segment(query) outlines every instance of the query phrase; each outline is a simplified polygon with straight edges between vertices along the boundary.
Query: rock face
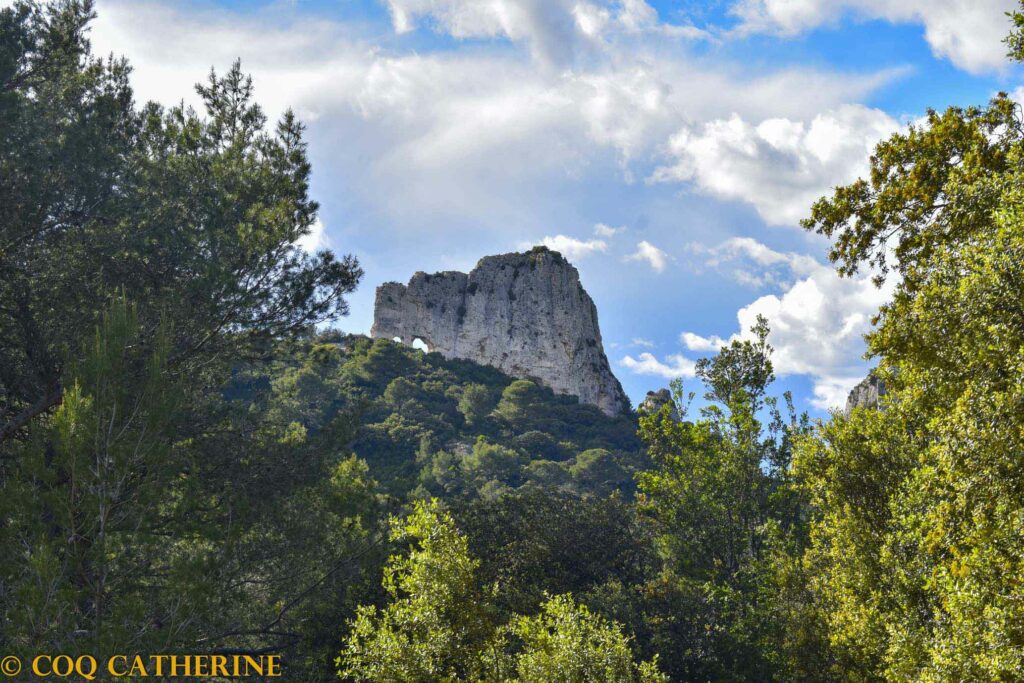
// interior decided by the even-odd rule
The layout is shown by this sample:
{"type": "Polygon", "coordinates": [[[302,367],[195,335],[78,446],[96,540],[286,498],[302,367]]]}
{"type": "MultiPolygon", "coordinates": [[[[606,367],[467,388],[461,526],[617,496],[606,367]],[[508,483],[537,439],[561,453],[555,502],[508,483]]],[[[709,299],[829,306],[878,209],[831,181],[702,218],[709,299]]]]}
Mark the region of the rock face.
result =
{"type": "Polygon", "coordinates": [[[849,415],[853,409],[860,407],[879,408],[879,399],[887,393],[884,382],[872,372],[867,377],[854,387],[848,397],[845,409],[846,414],[849,415]]]}
{"type": "Polygon", "coordinates": [[[657,391],[648,391],[644,400],[638,408],[638,412],[642,414],[652,414],[656,413],[666,404],[670,405],[670,418],[678,423],[681,419],[678,411],[672,399],[671,393],[668,389],[664,388],[657,391]]]}
{"type": "Polygon", "coordinates": [[[417,271],[408,284],[386,283],[377,288],[372,336],[376,338],[398,338],[407,345],[418,339],[446,357],[466,359],[497,368],[514,377],[536,378],[559,393],[575,395],[582,402],[595,405],[608,415],[619,414],[629,403],[604,354],[595,305],[581,285],[577,270],[558,253],[539,247],[527,252],[484,257],[469,274],[448,271],[431,275],[417,271]]]}

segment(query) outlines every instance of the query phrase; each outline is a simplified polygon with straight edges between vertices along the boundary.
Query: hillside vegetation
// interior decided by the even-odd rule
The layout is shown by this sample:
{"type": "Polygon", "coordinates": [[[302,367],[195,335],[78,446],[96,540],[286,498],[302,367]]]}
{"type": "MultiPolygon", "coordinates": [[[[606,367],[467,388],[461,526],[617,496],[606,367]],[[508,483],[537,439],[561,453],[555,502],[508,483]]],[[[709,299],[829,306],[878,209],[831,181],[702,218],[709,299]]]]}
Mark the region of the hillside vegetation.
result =
{"type": "Polygon", "coordinates": [[[617,490],[630,497],[635,487],[633,476],[646,463],[634,416],[607,417],[594,406],[581,404],[576,397],[556,395],[537,381],[511,378],[496,370],[467,361],[446,358],[387,340],[328,333],[308,336],[283,346],[268,367],[236,374],[227,395],[252,410],[266,410],[269,418],[314,436],[324,431],[344,435],[332,445],[350,450],[369,465],[371,475],[390,493],[401,498],[443,496],[494,498],[525,487],[549,487],[577,493],[607,494],[617,490]]]}

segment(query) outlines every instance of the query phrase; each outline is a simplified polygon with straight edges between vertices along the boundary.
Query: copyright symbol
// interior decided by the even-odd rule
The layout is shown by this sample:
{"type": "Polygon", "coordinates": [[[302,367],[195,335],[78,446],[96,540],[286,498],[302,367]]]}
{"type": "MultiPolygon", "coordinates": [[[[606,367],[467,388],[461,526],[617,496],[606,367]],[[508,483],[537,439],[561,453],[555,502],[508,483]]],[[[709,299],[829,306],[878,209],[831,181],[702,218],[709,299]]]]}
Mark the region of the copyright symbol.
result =
{"type": "Polygon", "coordinates": [[[12,677],[20,673],[22,664],[16,656],[6,656],[0,662],[0,673],[8,677],[12,677]]]}

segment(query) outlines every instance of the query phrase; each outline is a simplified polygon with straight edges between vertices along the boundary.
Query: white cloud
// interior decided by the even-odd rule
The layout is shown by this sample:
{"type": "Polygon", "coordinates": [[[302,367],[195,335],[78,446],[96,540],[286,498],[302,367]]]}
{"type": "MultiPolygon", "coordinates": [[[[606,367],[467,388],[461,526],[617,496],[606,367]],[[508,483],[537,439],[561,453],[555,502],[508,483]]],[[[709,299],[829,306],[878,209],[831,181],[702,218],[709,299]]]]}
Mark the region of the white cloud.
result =
{"type": "Polygon", "coordinates": [[[645,348],[651,348],[655,347],[655,343],[649,340],[642,338],[634,338],[630,341],[632,345],[645,348]]]}
{"type": "MultiPolygon", "coordinates": [[[[559,234],[559,235],[543,237],[541,244],[546,247],[561,254],[571,261],[579,260],[598,252],[606,252],[608,247],[606,242],[598,239],[582,240],[559,234]]],[[[520,248],[526,249],[532,246],[529,242],[520,243],[520,248]]]]}
{"type": "MultiPolygon", "coordinates": [[[[660,33],[671,37],[691,39],[710,39],[710,35],[705,31],[690,25],[681,25],[662,23],[659,18],[656,10],[644,0],[618,0],[621,8],[617,18],[623,29],[629,32],[640,33],[647,32],[660,33]]],[[[577,3],[577,7],[584,3],[577,3]]]]}
{"type": "MultiPolygon", "coordinates": [[[[751,238],[732,238],[713,248],[690,244],[690,250],[702,253],[709,264],[719,267],[740,260],[765,270],[751,272],[749,276],[780,289],[779,293],[761,296],[737,312],[738,329],[727,338],[715,335],[703,336],[687,330],[680,334],[680,343],[691,352],[712,354],[734,341],[748,338],[759,314],[767,318],[770,329],[769,343],[774,347],[773,364],[777,376],[802,375],[811,379],[813,395],[809,402],[818,409],[842,407],[850,390],[865,376],[869,365],[861,358],[865,350],[864,336],[871,328],[870,320],[891,297],[894,285],[891,280],[880,290],[873,285],[870,273],[853,278],[839,278],[831,268],[804,254],[776,251],[751,238]]],[[[649,354],[642,354],[639,359],[623,359],[623,365],[639,373],[669,376],[669,371],[688,366],[675,360],[683,356],[670,356],[664,364],[649,354]]]]}
{"type": "Polygon", "coordinates": [[[331,247],[331,241],[325,232],[325,228],[320,219],[317,219],[310,228],[310,232],[299,239],[296,243],[301,248],[308,253],[313,253],[322,249],[327,249],[331,247]]]}
{"type": "Polygon", "coordinates": [[[703,337],[690,332],[685,332],[680,335],[680,340],[690,351],[709,352],[717,352],[722,347],[728,344],[730,340],[725,340],[717,336],[703,337]]]}
{"type": "Polygon", "coordinates": [[[747,338],[759,314],[767,318],[771,331],[769,341],[775,349],[773,364],[778,375],[806,375],[813,380],[815,398],[811,401],[818,408],[839,407],[845,399],[846,392],[866,374],[867,366],[861,359],[865,349],[863,337],[871,328],[870,320],[891,297],[894,285],[891,279],[881,290],[873,285],[870,273],[851,278],[839,278],[829,266],[818,264],[812,268],[806,257],[776,252],[761,245],[746,244],[750,251],[759,254],[763,262],[792,264],[801,275],[780,293],[763,296],[737,311],[739,330],[727,340],[684,332],[680,337],[688,349],[710,351],[733,339],[747,338]]]}
{"type": "Polygon", "coordinates": [[[566,187],[593,179],[621,181],[648,174],[658,152],[681,126],[736,115],[751,120],[779,117],[800,121],[864,96],[899,75],[895,70],[856,75],[799,67],[751,69],[746,65],[693,57],[662,23],[651,25],[652,10],[643,2],[574,2],[570,28],[562,24],[569,0],[544,1],[393,0],[400,30],[426,18],[439,30],[476,35],[513,33],[528,43],[527,28],[519,28],[523,11],[567,32],[581,52],[558,69],[538,68],[536,59],[501,41],[468,49],[402,49],[364,24],[306,18],[289,3],[276,3],[245,13],[195,9],[156,0],[100,0],[92,37],[97,53],[127,54],[133,66],[131,78],[139,100],[197,103],[192,87],[215,64],[222,72],[237,56],[254,76],[257,97],[273,118],[290,105],[310,126],[309,139],[324,159],[317,162],[318,175],[343,181],[349,202],[372,208],[392,231],[432,229],[439,236],[472,223],[487,231],[515,230],[548,218],[550,208],[564,201],[566,187]],[[498,7],[512,12],[507,31],[495,16],[498,7]],[[595,21],[590,38],[582,24],[595,21]]]}
{"type": "Polygon", "coordinates": [[[897,122],[882,111],[858,105],[844,105],[806,121],[771,117],[755,125],[736,114],[726,119],[717,119],[695,127],[684,127],[671,138],[667,149],[674,162],[656,170],[650,179],[657,182],[680,181],[693,183],[700,191],[722,198],[751,203],[764,220],[771,224],[795,224],[806,215],[811,204],[834,186],[852,181],[867,170],[867,162],[874,145],[897,128],[897,122]]]}
{"type": "MultiPolygon", "coordinates": [[[[535,57],[549,62],[564,62],[571,59],[577,30],[570,3],[565,0],[548,0],[546,8],[544,0],[494,0],[487,2],[468,0],[386,0],[396,33],[412,32],[421,18],[431,18],[438,29],[456,38],[492,38],[501,37],[516,41],[528,41],[535,57]]],[[[607,17],[591,16],[595,32],[607,17]]]]}
{"type": "Polygon", "coordinates": [[[824,377],[816,380],[813,387],[814,398],[810,401],[812,405],[823,410],[845,407],[848,396],[855,386],[864,379],[865,373],[856,376],[844,377],[824,377]]]}
{"type": "Polygon", "coordinates": [[[674,379],[680,377],[695,377],[695,363],[681,355],[675,354],[667,356],[664,362],[660,361],[652,354],[648,352],[639,353],[639,358],[635,359],[631,356],[626,356],[619,362],[635,374],[660,376],[669,379],[674,379]]]}
{"type": "Polygon", "coordinates": [[[836,25],[850,14],[865,19],[881,19],[896,23],[914,23],[923,25],[927,42],[937,57],[947,58],[961,68],[974,73],[999,69],[1006,65],[1005,47],[1000,41],[1008,32],[1010,26],[1004,14],[1018,6],[1014,0],[737,0],[731,11],[741,19],[740,32],[768,32],[786,35],[793,35],[823,25],[836,25]]]}
{"type": "Polygon", "coordinates": [[[603,223],[599,223],[594,226],[594,233],[599,236],[609,238],[626,231],[626,227],[622,226],[620,227],[612,227],[603,223]]]}
{"type": "Polygon", "coordinates": [[[411,32],[422,19],[429,19],[435,28],[457,38],[502,38],[529,45],[533,57],[542,63],[564,66],[592,48],[599,48],[604,39],[614,33],[637,34],[660,34],[668,37],[698,39],[707,38],[706,33],[692,26],[679,26],[662,23],[655,9],[644,0],[623,0],[613,3],[597,3],[583,0],[423,0],[386,0],[397,33],[411,32]]]}
{"type": "Polygon", "coordinates": [[[767,267],[783,264],[788,265],[795,273],[805,273],[815,271],[820,265],[814,258],[807,255],[793,252],[784,253],[773,250],[765,245],[752,238],[746,237],[733,237],[709,251],[715,257],[708,262],[718,263],[728,260],[746,257],[758,265],[767,267]]]}
{"type": "Polygon", "coordinates": [[[351,91],[374,59],[372,47],[359,40],[349,27],[333,22],[267,13],[240,14],[223,10],[186,8],[177,3],[148,0],[97,0],[97,18],[91,25],[90,37],[95,53],[127,56],[133,68],[131,80],[138,101],[154,100],[167,105],[200,103],[194,89],[195,82],[205,81],[212,66],[223,74],[235,59],[241,59],[244,70],[254,76],[257,99],[273,119],[292,106],[305,121],[315,119],[343,98],[341,91],[351,91]]]}
{"type": "Polygon", "coordinates": [[[789,287],[793,277],[812,273],[821,269],[821,264],[811,256],[794,252],[778,252],[749,237],[733,237],[710,249],[700,244],[689,244],[687,250],[700,256],[702,265],[718,269],[725,272],[740,284],[756,288],[771,286],[789,287]]]}
{"type": "Polygon", "coordinates": [[[627,260],[636,261],[644,261],[656,272],[662,272],[665,268],[670,257],[663,251],[649,242],[645,240],[638,243],[636,252],[626,257],[627,260]]]}

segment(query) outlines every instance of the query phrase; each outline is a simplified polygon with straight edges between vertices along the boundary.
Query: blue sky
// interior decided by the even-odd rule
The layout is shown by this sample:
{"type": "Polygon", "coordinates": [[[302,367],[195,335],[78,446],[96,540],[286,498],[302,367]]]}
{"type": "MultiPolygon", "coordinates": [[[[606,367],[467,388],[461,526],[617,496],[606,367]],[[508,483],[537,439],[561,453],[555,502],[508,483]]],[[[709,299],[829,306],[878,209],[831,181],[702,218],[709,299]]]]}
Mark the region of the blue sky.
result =
{"type": "Polygon", "coordinates": [[[273,117],[290,105],[307,124],[322,230],[309,241],[360,257],[367,274],[341,327],[354,333],[370,330],[374,287],[387,280],[406,281],[415,270],[469,269],[482,256],[545,242],[571,258],[598,307],[605,347],[613,368],[634,402],[678,375],[692,382],[692,362],[748,326],[759,312],[770,319],[780,389],[793,389],[798,408],[823,416],[871,366],[861,358],[871,315],[886,300],[892,284],[877,290],[864,278],[839,280],[825,261],[826,243],[796,225],[814,198],[863,173],[872,144],[933,108],[982,103],[998,90],[1017,91],[1020,73],[1002,58],[1010,0],[313,0],[262,2],[244,0],[98,0],[93,46],[129,57],[138,99],[195,102],[191,86],[213,66],[223,71],[237,57],[254,77],[258,97],[273,117]]]}

